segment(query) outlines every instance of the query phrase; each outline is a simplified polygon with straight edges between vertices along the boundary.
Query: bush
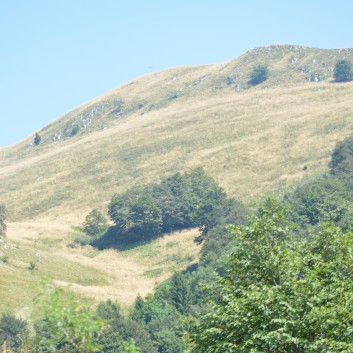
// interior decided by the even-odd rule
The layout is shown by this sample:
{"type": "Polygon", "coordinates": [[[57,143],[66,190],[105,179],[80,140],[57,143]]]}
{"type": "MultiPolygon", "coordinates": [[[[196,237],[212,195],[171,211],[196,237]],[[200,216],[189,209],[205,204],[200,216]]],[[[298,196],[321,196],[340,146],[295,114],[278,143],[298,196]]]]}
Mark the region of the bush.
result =
{"type": "Polygon", "coordinates": [[[336,82],[345,82],[353,80],[353,73],[352,64],[350,61],[346,60],[339,60],[336,64],[334,70],[334,77],[336,82]]]}
{"type": "Polygon", "coordinates": [[[22,345],[27,341],[29,333],[28,327],[26,321],[22,319],[18,319],[13,315],[9,313],[4,313],[0,319],[0,346],[3,346],[5,340],[11,348],[14,353],[19,352],[22,345]]]}
{"type": "Polygon", "coordinates": [[[76,135],[77,135],[80,130],[80,127],[77,125],[75,125],[71,131],[70,136],[72,137],[76,135]]]}
{"type": "Polygon", "coordinates": [[[57,353],[61,352],[86,353],[102,352],[102,346],[97,342],[107,327],[107,323],[99,317],[91,310],[82,306],[74,296],[70,294],[66,294],[62,289],[58,289],[48,294],[46,293],[37,298],[44,312],[44,318],[35,323],[34,351],[37,353],[57,353]]]}
{"type": "Polygon", "coordinates": [[[102,213],[98,210],[94,209],[86,216],[85,221],[83,226],[83,230],[87,235],[94,236],[98,235],[102,233],[107,230],[107,222],[105,218],[102,213]]]}
{"type": "Polygon", "coordinates": [[[34,142],[33,140],[35,146],[39,145],[41,141],[41,136],[37,133],[36,133],[34,138],[34,142]]]}
{"type": "Polygon", "coordinates": [[[268,68],[264,65],[259,65],[254,67],[251,73],[249,83],[252,85],[257,85],[267,80],[268,78],[268,68]]]}

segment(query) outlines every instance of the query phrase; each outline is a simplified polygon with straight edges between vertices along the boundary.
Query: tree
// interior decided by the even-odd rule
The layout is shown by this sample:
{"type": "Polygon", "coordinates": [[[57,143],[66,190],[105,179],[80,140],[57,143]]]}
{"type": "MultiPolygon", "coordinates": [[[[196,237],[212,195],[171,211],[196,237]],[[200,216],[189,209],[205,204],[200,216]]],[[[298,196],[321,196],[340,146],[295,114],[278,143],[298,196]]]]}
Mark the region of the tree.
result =
{"type": "Polygon", "coordinates": [[[29,331],[26,320],[16,318],[15,316],[9,313],[3,313],[0,319],[0,348],[6,342],[11,348],[14,353],[20,352],[21,347],[28,339],[29,335],[29,331]]]}
{"type": "Polygon", "coordinates": [[[309,225],[315,225],[329,219],[338,223],[344,220],[349,209],[352,208],[352,194],[338,178],[330,176],[322,179],[319,179],[299,185],[292,193],[286,196],[286,202],[290,205],[290,209],[289,213],[293,221],[299,224],[303,227],[307,227],[309,225]]]}
{"type": "Polygon", "coordinates": [[[87,234],[91,236],[95,236],[100,234],[107,230],[107,221],[103,215],[99,210],[95,209],[94,209],[86,216],[85,221],[83,227],[83,231],[87,234]]]}
{"type": "Polygon", "coordinates": [[[267,66],[263,65],[258,65],[253,68],[253,69],[250,76],[250,81],[248,82],[252,85],[257,85],[267,80],[268,78],[268,70],[267,66]]]}
{"type": "Polygon", "coordinates": [[[314,353],[325,352],[353,352],[353,282],[351,274],[353,263],[352,251],[353,245],[353,233],[349,232],[343,233],[341,229],[329,223],[323,224],[320,231],[310,232],[307,238],[296,240],[285,220],[285,212],[281,206],[270,199],[247,227],[232,227],[231,232],[235,237],[236,245],[229,259],[229,270],[226,276],[220,278],[218,284],[211,287],[212,299],[210,305],[191,330],[190,337],[194,345],[192,351],[205,353],[224,352],[230,353],[237,352],[310,352],[314,353]]]}
{"type": "Polygon", "coordinates": [[[34,144],[35,146],[39,145],[41,141],[41,137],[38,132],[35,134],[34,140],[34,144]]]}
{"type": "Polygon", "coordinates": [[[153,340],[158,347],[158,352],[175,353],[185,352],[186,348],[186,345],[182,338],[184,331],[183,321],[180,313],[172,304],[169,299],[165,298],[159,292],[155,296],[147,298],[141,307],[135,307],[131,315],[131,318],[139,322],[147,328],[153,340]]]}
{"type": "Polygon", "coordinates": [[[7,210],[5,206],[6,205],[0,204],[0,237],[6,235],[7,226],[5,222],[7,214],[7,210]]]}
{"type": "Polygon", "coordinates": [[[190,312],[191,302],[192,298],[189,285],[184,277],[179,271],[172,276],[170,283],[170,297],[175,308],[182,314],[187,314],[190,312]]]}
{"type": "Polygon", "coordinates": [[[109,323],[109,328],[103,332],[98,342],[102,345],[101,352],[104,353],[123,353],[128,352],[157,353],[157,350],[153,343],[149,334],[143,326],[137,322],[129,318],[124,316],[119,306],[109,300],[108,301],[100,303],[97,308],[97,314],[109,323]],[[142,347],[137,350],[137,347],[142,347]],[[130,350],[127,349],[128,346],[130,350]]]}
{"type": "Polygon", "coordinates": [[[342,141],[338,142],[332,154],[331,160],[329,164],[331,174],[337,176],[342,179],[347,179],[347,178],[351,180],[353,176],[353,136],[349,136],[342,141]]]}
{"type": "Polygon", "coordinates": [[[102,333],[107,327],[105,321],[100,318],[91,310],[82,306],[73,295],[68,295],[62,290],[58,289],[44,296],[39,297],[40,304],[44,312],[44,318],[36,323],[35,327],[36,333],[34,340],[35,353],[56,353],[60,352],[81,353],[86,353],[101,352],[102,347],[97,341],[102,333]]]}
{"type": "Polygon", "coordinates": [[[151,191],[147,188],[141,189],[137,188],[135,189],[131,189],[123,194],[118,195],[114,195],[108,207],[108,212],[111,218],[116,225],[117,230],[122,233],[132,233],[140,235],[153,236],[157,235],[161,233],[162,219],[162,212],[152,195],[151,191]]]}
{"type": "Polygon", "coordinates": [[[353,72],[352,63],[348,60],[339,60],[336,64],[334,69],[334,73],[333,75],[335,79],[336,82],[345,82],[353,80],[353,72]]]}

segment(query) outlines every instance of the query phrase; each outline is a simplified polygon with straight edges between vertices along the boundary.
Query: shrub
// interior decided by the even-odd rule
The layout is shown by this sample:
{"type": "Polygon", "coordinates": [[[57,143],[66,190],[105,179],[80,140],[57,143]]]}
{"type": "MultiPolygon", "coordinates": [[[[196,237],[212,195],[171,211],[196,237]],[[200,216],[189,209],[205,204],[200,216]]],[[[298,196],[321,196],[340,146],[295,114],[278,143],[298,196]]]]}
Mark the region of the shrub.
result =
{"type": "Polygon", "coordinates": [[[37,133],[36,133],[34,138],[34,142],[33,140],[35,146],[39,145],[41,141],[41,136],[37,133]]]}
{"type": "Polygon", "coordinates": [[[86,216],[85,221],[83,227],[83,231],[87,234],[91,236],[95,236],[100,234],[104,232],[107,228],[107,222],[105,218],[99,210],[95,209],[94,209],[86,216]]]}
{"type": "Polygon", "coordinates": [[[353,80],[353,71],[352,64],[350,61],[346,60],[339,60],[336,64],[334,70],[334,77],[336,82],[345,82],[353,80]]]}
{"type": "Polygon", "coordinates": [[[63,290],[58,289],[48,295],[47,293],[37,298],[44,312],[44,318],[35,323],[35,331],[34,344],[36,353],[72,352],[73,353],[87,353],[102,352],[102,347],[97,341],[107,327],[107,323],[96,315],[94,312],[87,308],[83,307],[73,295],[66,294],[63,290]]]}
{"type": "Polygon", "coordinates": [[[26,320],[18,319],[13,315],[9,313],[3,313],[0,319],[0,347],[4,344],[5,340],[11,348],[13,352],[20,352],[20,348],[25,342],[28,338],[29,332],[26,320]]]}
{"type": "Polygon", "coordinates": [[[76,135],[77,135],[80,130],[80,127],[77,125],[75,125],[71,131],[70,136],[72,137],[76,135]]]}
{"type": "Polygon", "coordinates": [[[249,83],[252,85],[257,85],[267,80],[268,78],[268,70],[267,66],[263,65],[259,65],[254,67],[251,73],[249,83]]]}

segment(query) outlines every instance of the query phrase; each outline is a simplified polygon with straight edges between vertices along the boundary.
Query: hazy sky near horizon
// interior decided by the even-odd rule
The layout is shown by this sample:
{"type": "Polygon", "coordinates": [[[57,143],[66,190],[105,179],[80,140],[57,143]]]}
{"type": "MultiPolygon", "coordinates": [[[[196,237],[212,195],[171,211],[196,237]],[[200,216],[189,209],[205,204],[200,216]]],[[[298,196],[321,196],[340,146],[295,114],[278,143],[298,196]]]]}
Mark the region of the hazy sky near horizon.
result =
{"type": "Polygon", "coordinates": [[[352,47],[353,29],[352,20],[353,0],[298,0],[294,1],[266,0],[181,0],[177,1],[157,0],[0,0],[0,29],[1,57],[0,72],[1,80],[0,147],[13,144],[34,133],[55,119],[81,104],[100,95],[113,88],[144,74],[177,66],[215,63],[230,60],[255,47],[276,44],[292,44],[329,49],[352,47]]]}

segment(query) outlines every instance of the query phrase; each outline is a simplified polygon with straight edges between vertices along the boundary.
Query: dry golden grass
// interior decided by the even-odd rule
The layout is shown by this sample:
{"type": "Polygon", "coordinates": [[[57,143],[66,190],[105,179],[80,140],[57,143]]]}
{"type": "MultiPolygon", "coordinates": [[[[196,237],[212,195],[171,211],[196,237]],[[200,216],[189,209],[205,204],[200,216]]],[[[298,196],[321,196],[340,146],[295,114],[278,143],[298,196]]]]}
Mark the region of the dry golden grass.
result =
{"type": "Polygon", "coordinates": [[[140,116],[131,116],[110,129],[92,133],[76,141],[66,141],[60,147],[1,168],[0,173],[2,200],[8,207],[14,220],[38,217],[45,222],[57,222],[59,218],[69,224],[80,223],[93,207],[104,207],[114,193],[140,183],[155,181],[177,171],[184,171],[201,164],[231,195],[245,201],[276,189],[285,187],[307,174],[313,174],[327,169],[327,163],[335,143],[351,133],[353,125],[352,119],[353,107],[350,103],[353,91],[353,83],[339,85],[328,83],[263,90],[258,89],[238,94],[231,92],[201,98],[196,102],[186,99],[166,108],[140,116]],[[303,172],[304,164],[309,168],[303,172]]]}
{"type": "Polygon", "coordinates": [[[156,285],[171,276],[174,271],[182,270],[199,259],[200,247],[193,242],[194,237],[198,234],[197,229],[174,233],[144,244],[138,244],[135,248],[121,252],[113,250],[98,251],[88,246],[77,248],[67,247],[71,237],[63,232],[59,238],[55,226],[53,233],[47,232],[44,237],[42,225],[36,228],[34,223],[30,225],[30,231],[25,238],[17,238],[16,242],[12,240],[12,235],[18,233],[25,224],[20,225],[16,224],[9,224],[9,237],[5,241],[9,246],[8,250],[0,250],[0,290],[1,296],[0,313],[9,309],[24,317],[31,317],[34,308],[33,299],[49,285],[62,286],[84,298],[92,303],[96,303],[108,299],[119,302],[124,308],[131,305],[138,294],[145,296],[153,291],[156,285]],[[30,270],[30,263],[35,263],[35,268],[30,270]]]}
{"type": "Polygon", "coordinates": [[[352,49],[347,51],[310,49],[292,46],[275,46],[255,49],[228,63],[188,68],[177,68],[147,75],[120,87],[80,107],[50,124],[41,131],[43,142],[39,147],[27,148],[28,139],[10,148],[1,149],[0,188],[3,202],[8,206],[12,220],[39,219],[43,222],[62,221],[67,224],[80,223],[88,212],[94,207],[104,208],[112,194],[137,184],[155,181],[177,171],[184,171],[201,164],[232,195],[245,201],[272,191],[284,188],[307,174],[313,174],[327,169],[327,163],[334,144],[352,132],[352,83],[338,84],[330,82],[332,76],[321,82],[309,82],[306,78],[314,73],[330,75],[336,59],[343,57],[352,57],[352,49]],[[251,68],[260,62],[269,65],[270,79],[258,87],[249,87],[247,81],[251,68]],[[58,131],[62,131],[80,122],[89,124],[76,136],[55,143],[49,139],[58,131]],[[123,118],[115,119],[111,112],[119,99],[125,101],[123,118]],[[228,77],[235,81],[229,86],[225,83],[228,77]],[[309,167],[304,174],[303,165],[309,167]],[[138,103],[144,105],[136,109],[138,103]]]}
{"type": "MultiPolygon", "coordinates": [[[[94,299],[112,297],[128,306],[138,292],[143,295],[153,290],[156,283],[168,277],[174,269],[180,268],[197,259],[197,250],[191,247],[192,234],[185,234],[185,248],[175,247],[176,252],[168,253],[167,244],[155,243],[123,253],[107,251],[95,256],[87,254],[88,249],[68,249],[70,226],[80,225],[90,210],[95,207],[104,210],[112,195],[135,185],[159,180],[178,171],[186,171],[200,165],[221,184],[230,195],[250,203],[257,197],[273,192],[277,194],[306,176],[326,171],[330,155],[336,143],[353,132],[353,83],[338,84],[331,82],[334,63],[341,58],[353,59],[353,50],[327,50],[311,49],[294,46],[275,46],[255,49],[230,62],[188,68],[180,67],[147,75],[119,87],[59,118],[41,130],[42,142],[38,147],[28,147],[34,137],[26,139],[11,147],[0,149],[0,185],[1,201],[8,206],[11,221],[8,236],[21,245],[33,249],[39,246],[62,261],[71,261],[84,269],[94,268],[102,272],[108,283],[95,286],[69,278],[51,275],[54,282],[61,285],[70,284],[72,289],[94,299]],[[268,64],[270,79],[257,87],[250,87],[247,83],[251,69],[258,64],[268,64]],[[77,135],[70,137],[70,129],[77,124],[82,128],[77,135]],[[157,256],[144,256],[145,248],[157,256]],[[321,82],[312,82],[318,76],[327,78],[321,82]],[[59,134],[62,138],[54,143],[53,136],[59,134]]],[[[18,291],[17,283],[23,281],[32,294],[30,272],[10,264],[0,266],[0,271],[9,271],[19,282],[14,281],[14,288],[7,282],[1,286],[18,291]]]]}

